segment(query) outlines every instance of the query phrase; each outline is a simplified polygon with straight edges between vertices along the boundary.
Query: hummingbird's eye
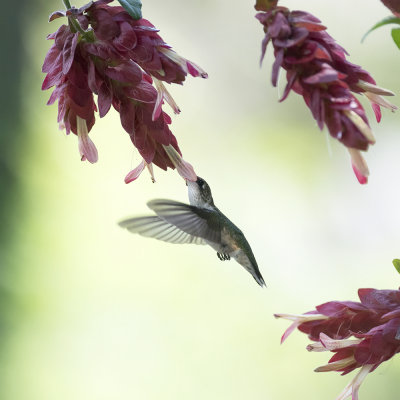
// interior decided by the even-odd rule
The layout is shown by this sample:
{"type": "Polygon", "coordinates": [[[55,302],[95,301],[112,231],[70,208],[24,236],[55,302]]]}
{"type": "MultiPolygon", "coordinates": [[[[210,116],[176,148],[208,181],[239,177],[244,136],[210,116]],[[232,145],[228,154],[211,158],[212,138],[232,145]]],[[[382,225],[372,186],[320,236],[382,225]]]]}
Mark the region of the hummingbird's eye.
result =
{"type": "Polygon", "coordinates": [[[208,185],[207,184],[202,178],[198,177],[197,183],[199,187],[199,188],[203,190],[207,188],[208,185]]]}

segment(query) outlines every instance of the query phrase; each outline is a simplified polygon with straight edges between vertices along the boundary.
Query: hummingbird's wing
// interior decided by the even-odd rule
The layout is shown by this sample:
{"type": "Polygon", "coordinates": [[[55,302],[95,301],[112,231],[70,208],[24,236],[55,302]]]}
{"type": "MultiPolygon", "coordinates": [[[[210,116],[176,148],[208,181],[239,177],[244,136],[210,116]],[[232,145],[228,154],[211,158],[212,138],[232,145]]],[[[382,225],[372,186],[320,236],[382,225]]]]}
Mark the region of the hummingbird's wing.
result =
{"type": "Polygon", "coordinates": [[[202,208],[171,200],[157,199],[147,203],[148,207],[154,211],[160,218],[175,226],[184,232],[190,235],[201,238],[210,242],[221,243],[221,231],[220,220],[216,211],[210,209],[202,208]]]}
{"type": "Polygon", "coordinates": [[[169,223],[158,216],[146,216],[142,217],[129,218],[118,223],[123,228],[124,228],[133,233],[137,233],[146,237],[150,237],[167,242],[183,244],[187,243],[198,244],[207,244],[202,238],[191,235],[183,231],[174,225],[169,223]]]}

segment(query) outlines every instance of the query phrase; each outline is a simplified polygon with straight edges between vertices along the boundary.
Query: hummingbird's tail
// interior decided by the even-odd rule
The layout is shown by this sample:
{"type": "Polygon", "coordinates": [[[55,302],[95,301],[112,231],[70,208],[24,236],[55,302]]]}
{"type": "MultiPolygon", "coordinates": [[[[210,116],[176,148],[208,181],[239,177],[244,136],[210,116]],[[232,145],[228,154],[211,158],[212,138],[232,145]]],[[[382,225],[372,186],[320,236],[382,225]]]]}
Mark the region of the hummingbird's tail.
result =
{"type": "Polygon", "coordinates": [[[251,251],[247,254],[250,254],[250,258],[243,250],[239,249],[241,250],[237,251],[233,254],[231,254],[236,261],[241,265],[252,275],[255,280],[261,287],[266,286],[265,282],[258,267],[257,263],[251,251]]]}
{"type": "Polygon", "coordinates": [[[254,274],[253,272],[252,275],[253,277],[256,281],[261,287],[266,286],[265,282],[257,266],[254,270],[254,274]]]}

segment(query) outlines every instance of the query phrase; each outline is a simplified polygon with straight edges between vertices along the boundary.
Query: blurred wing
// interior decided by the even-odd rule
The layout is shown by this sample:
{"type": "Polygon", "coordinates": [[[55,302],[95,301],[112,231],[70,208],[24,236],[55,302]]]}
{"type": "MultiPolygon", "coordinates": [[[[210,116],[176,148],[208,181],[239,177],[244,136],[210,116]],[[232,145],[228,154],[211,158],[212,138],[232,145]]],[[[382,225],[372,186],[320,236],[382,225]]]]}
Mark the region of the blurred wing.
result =
{"type": "Polygon", "coordinates": [[[119,226],[126,229],[131,232],[140,234],[141,236],[150,237],[167,242],[171,243],[186,244],[184,243],[203,244],[207,244],[202,238],[191,235],[181,230],[177,227],[171,224],[157,216],[146,216],[144,217],[139,217],[127,219],[119,222],[119,226]]]}
{"type": "Polygon", "coordinates": [[[170,224],[175,226],[185,233],[193,236],[202,238],[205,240],[216,243],[221,243],[221,231],[220,220],[216,211],[198,207],[170,200],[158,199],[148,202],[147,204],[160,218],[170,224]]]}

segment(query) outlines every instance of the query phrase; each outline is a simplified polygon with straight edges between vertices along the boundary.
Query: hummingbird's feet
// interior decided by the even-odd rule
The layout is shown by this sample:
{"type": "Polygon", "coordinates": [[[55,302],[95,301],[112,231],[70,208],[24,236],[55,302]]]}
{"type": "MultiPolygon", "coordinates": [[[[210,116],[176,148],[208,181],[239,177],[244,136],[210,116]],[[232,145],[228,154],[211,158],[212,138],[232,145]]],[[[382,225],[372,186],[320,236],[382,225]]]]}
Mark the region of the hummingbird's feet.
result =
{"type": "Polygon", "coordinates": [[[221,253],[217,252],[217,254],[218,258],[222,261],[226,260],[230,260],[230,255],[225,253],[221,253]]]}

